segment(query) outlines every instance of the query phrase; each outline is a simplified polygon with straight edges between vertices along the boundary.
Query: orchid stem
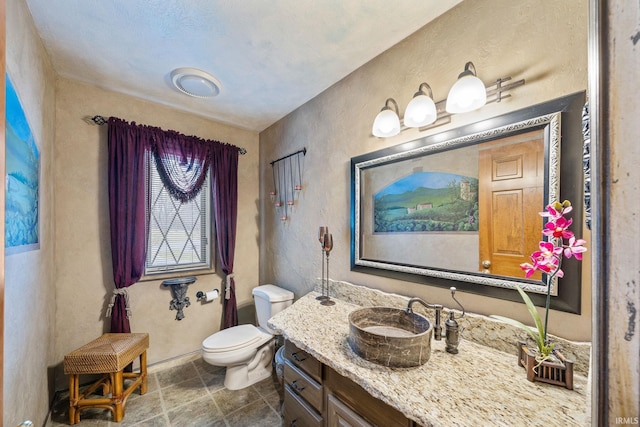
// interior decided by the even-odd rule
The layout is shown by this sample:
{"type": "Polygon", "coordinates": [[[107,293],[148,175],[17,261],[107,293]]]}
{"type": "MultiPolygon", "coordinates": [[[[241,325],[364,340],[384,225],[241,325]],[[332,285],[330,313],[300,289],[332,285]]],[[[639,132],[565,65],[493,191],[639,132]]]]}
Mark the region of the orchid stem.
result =
{"type": "Polygon", "coordinates": [[[550,301],[550,293],[551,283],[552,277],[549,278],[547,293],[546,297],[545,312],[544,330],[544,334],[543,341],[544,345],[547,345],[547,335],[548,317],[550,301]]]}
{"type": "Polygon", "coordinates": [[[558,261],[557,267],[549,277],[548,279],[547,286],[546,298],[545,309],[544,332],[543,343],[547,346],[547,331],[548,319],[550,303],[550,292],[553,279],[561,267],[562,261],[562,256],[557,257],[558,261]]]}

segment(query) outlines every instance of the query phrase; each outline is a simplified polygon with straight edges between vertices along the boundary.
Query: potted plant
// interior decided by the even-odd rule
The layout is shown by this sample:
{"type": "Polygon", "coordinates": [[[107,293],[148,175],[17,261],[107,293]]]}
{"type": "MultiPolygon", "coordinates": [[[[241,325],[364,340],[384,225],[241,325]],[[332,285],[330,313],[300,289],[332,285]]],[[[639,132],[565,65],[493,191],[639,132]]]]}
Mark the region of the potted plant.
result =
{"type": "Polygon", "coordinates": [[[545,212],[539,214],[548,219],[541,234],[548,239],[539,242],[539,249],[530,255],[531,263],[524,263],[520,265],[527,278],[539,271],[547,275],[547,286],[544,323],[528,295],[518,285],[517,289],[525,303],[534,321],[535,328],[526,325],[513,319],[494,315],[493,317],[526,330],[535,342],[537,349],[532,353],[523,342],[518,344],[518,363],[527,370],[527,378],[531,381],[540,381],[564,386],[573,389],[572,370],[572,362],[565,359],[558,351],[554,350],[554,343],[550,342],[547,335],[548,318],[550,302],[551,280],[555,277],[562,278],[564,274],[561,268],[563,258],[575,258],[582,261],[582,255],[587,249],[585,240],[577,238],[569,229],[573,219],[564,217],[572,211],[571,203],[566,200],[562,203],[556,202],[548,205],[545,212]]]}

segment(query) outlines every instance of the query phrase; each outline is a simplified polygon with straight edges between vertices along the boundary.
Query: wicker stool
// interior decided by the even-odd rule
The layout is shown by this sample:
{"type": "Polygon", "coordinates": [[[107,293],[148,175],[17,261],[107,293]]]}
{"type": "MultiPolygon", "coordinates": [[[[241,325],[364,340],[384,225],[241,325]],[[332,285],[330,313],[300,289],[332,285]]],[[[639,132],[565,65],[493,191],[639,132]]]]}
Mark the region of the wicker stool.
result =
{"type": "Polygon", "coordinates": [[[71,425],[78,423],[80,419],[80,410],[91,407],[104,408],[111,410],[114,422],[120,422],[124,416],[124,410],[127,398],[136,388],[140,387],[140,394],[145,394],[147,390],[147,368],[146,351],[149,346],[149,338],[148,333],[108,333],[64,356],[64,373],[70,375],[69,398],[70,403],[69,412],[69,420],[71,425]],[[80,374],[104,374],[101,378],[90,386],[81,396],[79,392],[79,378],[80,374]],[[140,360],[140,373],[124,373],[124,368],[132,362],[138,356],[140,360]],[[110,397],[87,399],[101,385],[103,396],[112,395],[110,397]],[[134,379],[128,388],[124,389],[124,379],[134,379]]]}

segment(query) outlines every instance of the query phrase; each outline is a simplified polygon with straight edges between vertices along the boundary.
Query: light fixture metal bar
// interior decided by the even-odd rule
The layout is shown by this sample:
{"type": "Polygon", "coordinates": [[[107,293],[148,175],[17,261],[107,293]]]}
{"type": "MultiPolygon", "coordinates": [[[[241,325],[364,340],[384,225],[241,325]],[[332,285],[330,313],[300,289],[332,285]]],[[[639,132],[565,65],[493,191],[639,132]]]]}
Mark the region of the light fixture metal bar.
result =
{"type": "MultiPolygon", "coordinates": [[[[525,80],[523,79],[504,85],[502,84],[512,79],[509,77],[505,78],[501,78],[497,80],[491,85],[487,87],[487,99],[491,96],[496,96],[495,102],[500,102],[502,98],[506,98],[510,96],[509,94],[503,95],[503,92],[506,92],[514,88],[521,86],[525,84],[525,80]]],[[[487,101],[488,104],[491,101],[487,101]]]]}
{"type": "MultiPolygon", "coordinates": [[[[421,127],[418,128],[419,131],[423,131],[431,128],[436,127],[447,124],[451,122],[451,114],[449,113],[443,113],[441,116],[439,112],[436,121],[428,125],[421,127]]],[[[403,127],[403,131],[404,129],[406,127],[403,127]]]]}

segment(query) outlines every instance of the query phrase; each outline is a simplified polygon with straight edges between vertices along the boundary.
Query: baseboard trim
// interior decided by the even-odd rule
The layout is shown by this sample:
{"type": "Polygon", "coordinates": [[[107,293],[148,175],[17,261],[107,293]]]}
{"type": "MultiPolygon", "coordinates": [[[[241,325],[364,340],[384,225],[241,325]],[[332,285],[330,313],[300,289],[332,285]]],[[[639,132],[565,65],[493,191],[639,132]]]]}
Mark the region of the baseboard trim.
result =
{"type": "Polygon", "coordinates": [[[176,356],[171,358],[156,362],[152,364],[148,365],[148,373],[151,374],[165,369],[184,364],[191,361],[199,359],[201,357],[201,353],[200,349],[195,351],[176,356]]]}

